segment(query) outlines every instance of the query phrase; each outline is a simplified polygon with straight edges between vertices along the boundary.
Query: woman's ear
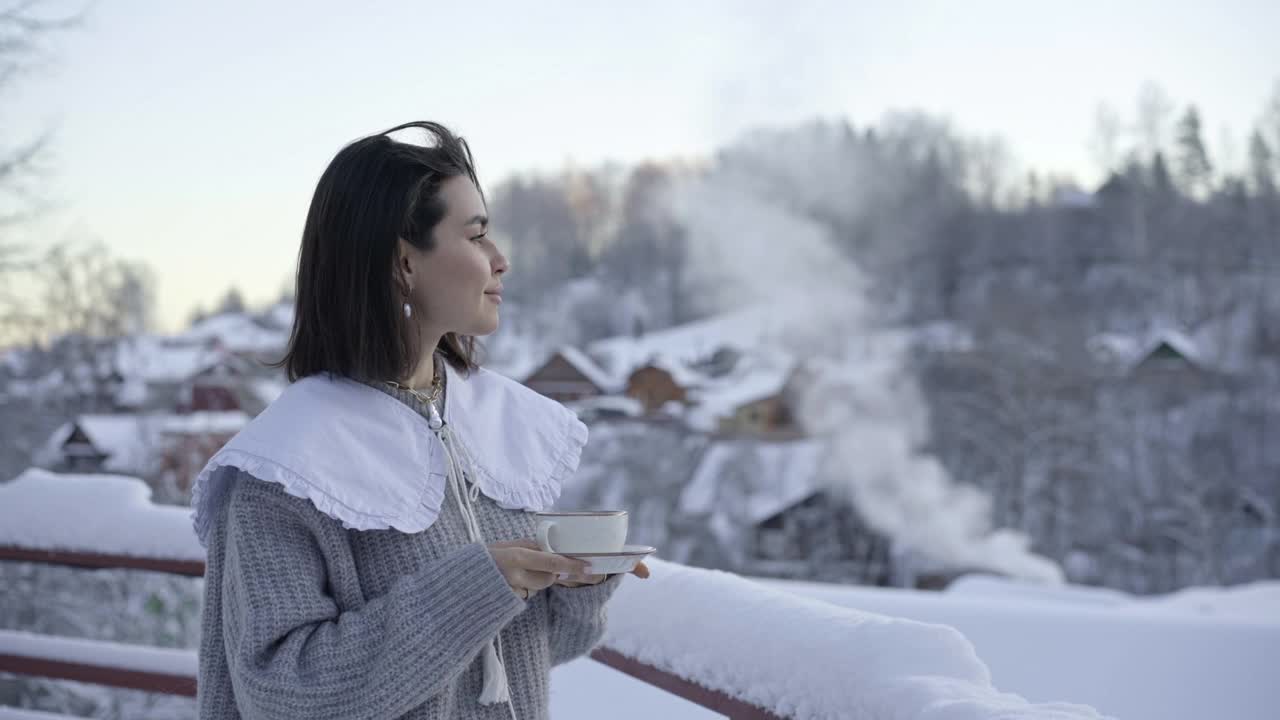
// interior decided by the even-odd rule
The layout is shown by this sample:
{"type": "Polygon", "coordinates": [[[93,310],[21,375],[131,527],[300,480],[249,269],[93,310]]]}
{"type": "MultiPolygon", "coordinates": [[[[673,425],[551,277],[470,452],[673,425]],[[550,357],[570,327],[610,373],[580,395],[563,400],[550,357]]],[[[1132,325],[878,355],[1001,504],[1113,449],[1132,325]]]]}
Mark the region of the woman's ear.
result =
{"type": "Polygon", "coordinates": [[[407,285],[411,285],[413,272],[413,246],[401,238],[397,244],[397,251],[396,269],[407,285]]]}

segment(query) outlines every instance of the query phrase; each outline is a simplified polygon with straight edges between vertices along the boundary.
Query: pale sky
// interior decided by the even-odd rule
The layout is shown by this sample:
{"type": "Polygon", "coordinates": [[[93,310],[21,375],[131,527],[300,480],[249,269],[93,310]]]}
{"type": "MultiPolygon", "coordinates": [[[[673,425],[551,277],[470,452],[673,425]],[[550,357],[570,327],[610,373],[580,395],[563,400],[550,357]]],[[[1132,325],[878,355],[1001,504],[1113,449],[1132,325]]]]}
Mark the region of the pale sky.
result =
{"type": "Polygon", "coordinates": [[[1280,73],[1280,3],[1273,0],[1098,2],[967,1],[963,2],[403,2],[211,3],[98,0],[85,27],[55,40],[49,65],[0,94],[0,142],[5,148],[47,126],[56,128],[44,194],[58,208],[25,229],[30,240],[43,243],[73,235],[99,237],[120,257],[147,261],[156,270],[159,330],[176,330],[196,304],[208,308],[234,283],[252,304],[274,298],[292,273],[309,197],[324,166],[345,142],[408,120],[429,119],[446,123],[469,139],[486,186],[508,173],[707,154],[749,128],[845,117],[862,128],[894,109],[919,109],[946,117],[967,134],[1003,136],[1020,166],[1092,180],[1096,172],[1089,146],[1097,104],[1106,101],[1130,119],[1144,81],[1157,81],[1180,108],[1193,101],[1201,109],[1211,153],[1220,150],[1224,131],[1233,134],[1232,153],[1241,163],[1246,139],[1280,73]]]}

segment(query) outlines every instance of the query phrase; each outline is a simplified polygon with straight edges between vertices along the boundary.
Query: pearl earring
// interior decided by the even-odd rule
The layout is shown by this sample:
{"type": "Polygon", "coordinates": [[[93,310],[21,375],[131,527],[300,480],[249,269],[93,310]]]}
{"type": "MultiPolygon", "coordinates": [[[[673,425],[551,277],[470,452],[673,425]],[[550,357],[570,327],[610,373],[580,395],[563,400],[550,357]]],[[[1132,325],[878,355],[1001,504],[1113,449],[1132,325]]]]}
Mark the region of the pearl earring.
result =
{"type": "Polygon", "coordinates": [[[406,318],[411,318],[412,314],[412,309],[410,304],[407,301],[403,306],[404,314],[406,318]]]}

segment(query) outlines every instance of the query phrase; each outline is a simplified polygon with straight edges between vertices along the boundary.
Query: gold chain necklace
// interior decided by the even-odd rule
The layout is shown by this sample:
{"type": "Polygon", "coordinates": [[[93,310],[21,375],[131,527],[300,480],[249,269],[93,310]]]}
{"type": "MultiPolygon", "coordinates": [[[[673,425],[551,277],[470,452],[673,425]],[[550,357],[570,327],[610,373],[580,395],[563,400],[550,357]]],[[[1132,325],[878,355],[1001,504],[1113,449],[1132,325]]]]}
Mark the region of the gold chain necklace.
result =
{"type": "Polygon", "coordinates": [[[424,395],[422,390],[409,387],[398,383],[394,381],[384,381],[386,384],[409,393],[431,406],[434,406],[442,391],[444,382],[442,369],[440,365],[438,356],[433,353],[434,374],[429,394],[424,395]]]}

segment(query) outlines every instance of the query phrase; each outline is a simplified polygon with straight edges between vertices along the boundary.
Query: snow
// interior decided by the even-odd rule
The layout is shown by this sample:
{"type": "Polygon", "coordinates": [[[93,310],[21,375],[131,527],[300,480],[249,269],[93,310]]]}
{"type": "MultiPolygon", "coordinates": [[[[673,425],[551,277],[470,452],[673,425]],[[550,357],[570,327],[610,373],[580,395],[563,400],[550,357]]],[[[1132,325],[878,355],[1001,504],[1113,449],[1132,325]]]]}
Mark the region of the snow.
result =
{"type": "Polygon", "coordinates": [[[239,410],[230,410],[226,411],[199,411],[190,413],[162,416],[160,424],[161,432],[169,434],[235,434],[247,424],[250,419],[247,413],[239,410]]]}
{"type": "Polygon", "coordinates": [[[33,467],[0,487],[0,545],[12,545],[36,549],[57,549],[82,552],[203,561],[206,556],[192,529],[189,508],[151,504],[151,489],[138,478],[101,474],[86,475],[58,474],[33,467]]]}
{"type": "Polygon", "coordinates": [[[613,393],[621,391],[622,382],[610,376],[601,368],[586,354],[574,347],[566,345],[561,347],[556,350],[561,356],[599,389],[605,393],[613,393]]]}
{"type": "Polygon", "coordinates": [[[0,706],[0,720],[66,720],[81,717],[46,712],[37,710],[23,709],[4,706],[0,706]]]}
{"type": "Polygon", "coordinates": [[[723,514],[733,510],[729,505],[742,508],[741,520],[749,524],[756,524],[810,496],[820,488],[818,471],[824,452],[822,442],[810,439],[785,442],[719,441],[709,445],[700,459],[692,477],[679,498],[681,512],[695,515],[705,513],[723,514]],[[731,469],[734,461],[743,458],[743,453],[748,453],[749,461],[743,469],[749,477],[731,469]]]}
{"type": "Polygon", "coordinates": [[[1158,328],[1138,335],[1129,335],[1118,333],[1100,333],[1089,338],[1086,342],[1087,349],[1101,362],[1119,366],[1126,372],[1131,371],[1164,343],[1198,367],[1207,367],[1209,358],[1192,337],[1180,331],[1167,328],[1158,328]]]}
{"type": "Polygon", "coordinates": [[[781,334],[787,328],[787,303],[760,305],[698,321],[637,336],[621,336],[597,341],[588,345],[587,353],[598,360],[605,371],[616,378],[626,378],[636,369],[652,363],[659,367],[678,372],[689,364],[710,355],[722,347],[748,352],[756,348],[775,345],[765,341],[781,334]]]}
{"type": "Polygon", "coordinates": [[[1051,587],[977,574],[962,577],[947,587],[947,594],[952,597],[1010,599],[1028,602],[1077,605],[1110,608],[1118,612],[1147,615],[1161,612],[1197,616],[1209,619],[1244,620],[1280,624],[1280,581],[1262,581],[1228,587],[1190,587],[1166,595],[1140,596],[1107,588],[1073,585],[1051,587]]]}
{"type": "Polygon", "coordinates": [[[1204,359],[1194,340],[1186,334],[1179,331],[1166,329],[1153,334],[1148,340],[1145,352],[1140,357],[1145,358],[1162,344],[1166,344],[1194,364],[1201,365],[1204,359]]]}
{"type": "MultiPolygon", "coordinates": [[[[940,593],[741,577],[649,558],[650,579],[627,578],[612,599],[603,644],[623,654],[782,714],[800,717],[930,718],[961,720],[984,718],[1100,718],[1082,702],[1113,718],[1174,720],[1213,717],[1247,720],[1269,718],[1280,704],[1280,687],[1257,674],[1280,660],[1280,581],[1221,589],[1192,588],[1162,597],[1136,597],[1109,589],[1042,585],[968,575],[940,593]]],[[[187,508],[152,506],[149,489],[138,479],[106,475],[61,475],[33,468],[0,488],[0,545],[200,560],[205,555],[192,534],[187,508]]],[[[553,671],[555,717],[588,717],[604,703],[626,697],[626,717],[710,718],[714,715],[587,659],[553,671]]],[[[0,631],[0,653],[34,653],[175,673],[195,672],[194,657],[186,652],[0,631]]]]}
{"type": "Polygon", "coordinates": [[[130,414],[86,414],[76,417],[74,421],[65,423],[53,432],[39,453],[38,461],[42,464],[55,464],[61,459],[64,445],[71,436],[77,426],[85,433],[93,447],[107,456],[103,466],[105,470],[118,473],[143,473],[154,459],[157,426],[144,415],[130,414]]]}
{"type": "Polygon", "coordinates": [[[63,445],[71,436],[76,426],[82,429],[94,447],[107,455],[103,468],[110,472],[126,474],[146,474],[162,449],[166,436],[176,435],[209,434],[231,435],[239,431],[250,419],[246,413],[238,411],[205,411],[183,414],[155,413],[88,414],[77,416],[73,422],[65,423],[53,432],[38,454],[40,464],[56,464],[61,458],[63,445]]]}
{"type": "Polygon", "coordinates": [[[948,597],[997,598],[1028,603],[1068,603],[1085,607],[1118,607],[1134,600],[1132,595],[1108,588],[1077,585],[1049,585],[1025,582],[976,573],[959,577],[947,586],[948,597]]]}
{"type": "Polygon", "coordinates": [[[549,717],[559,720],[597,720],[603,716],[601,708],[607,708],[607,717],[612,720],[724,720],[724,715],[696,704],[616,670],[588,657],[582,657],[552,668],[550,680],[549,717]]]}
{"type": "Polygon", "coordinates": [[[115,403],[120,408],[141,408],[146,404],[149,396],[148,386],[144,380],[136,376],[132,376],[124,379],[115,395],[115,403]]]}
{"type": "Polygon", "coordinates": [[[195,324],[185,332],[175,337],[193,343],[203,343],[216,339],[223,347],[232,352],[241,353],[272,352],[282,350],[288,343],[288,333],[278,329],[268,329],[252,317],[242,313],[226,313],[207,318],[195,324]]]}
{"type": "MultiPolygon", "coordinates": [[[[650,579],[627,578],[612,599],[603,644],[633,658],[783,714],[800,717],[933,718],[952,720],[987,718],[1100,718],[1082,702],[1112,716],[1130,719],[1269,718],[1280,703],[1280,685],[1261,681],[1258,669],[1274,667],[1280,656],[1280,581],[1224,589],[1192,588],[1163,597],[1136,597],[1108,589],[1041,585],[970,575],[940,593],[749,578],[649,558],[650,579]]],[[[187,508],[152,506],[148,487],[134,477],[61,475],[33,468],[0,488],[0,545],[200,560],[205,556],[192,533],[187,508]]],[[[553,671],[555,717],[588,717],[604,703],[626,697],[624,717],[699,718],[712,714],[591,661],[582,659],[553,671]]],[[[195,672],[194,656],[184,652],[0,631],[0,652],[45,654],[174,673],[195,672]]]]}
{"type": "Polygon", "coordinates": [[[87,391],[92,390],[92,386],[82,382],[78,384],[68,377],[62,369],[56,369],[34,379],[15,379],[10,381],[7,388],[8,393],[16,397],[41,398],[51,398],[61,396],[70,390],[87,391]]]}
{"type": "Polygon", "coordinates": [[[953,628],[875,614],[804,597],[728,573],[681,566],[650,557],[651,578],[641,581],[626,579],[613,597],[603,644],[623,654],[785,716],[812,718],[846,718],[962,720],[1038,718],[1060,720],[1103,717],[1089,707],[1061,702],[1030,703],[1020,697],[998,691],[970,642],[953,628]]]}
{"type": "Polygon", "coordinates": [[[22,348],[16,347],[11,347],[0,350],[0,364],[11,373],[18,376],[25,374],[29,363],[29,356],[27,351],[22,348]]]}
{"type": "Polygon", "coordinates": [[[291,329],[294,318],[294,304],[291,300],[274,304],[261,316],[261,323],[270,328],[287,331],[291,329]]]}
{"type": "Polygon", "coordinates": [[[687,414],[687,422],[690,427],[706,432],[715,432],[719,419],[730,416],[742,406],[780,394],[794,370],[795,364],[790,358],[773,357],[770,364],[756,365],[747,357],[739,361],[739,368],[723,377],[707,381],[693,394],[696,404],[687,414]]]}
{"type": "Polygon", "coordinates": [[[175,383],[184,381],[195,375],[216,365],[225,359],[225,353],[201,343],[184,342],[156,336],[138,335],[126,339],[117,344],[115,366],[125,378],[137,377],[149,383],[175,383]]]}
{"type": "Polygon", "coordinates": [[[581,415],[594,416],[609,413],[617,416],[632,417],[640,417],[645,413],[642,403],[631,397],[619,395],[601,395],[565,402],[566,407],[581,415]]]}
{"type": "MultiPolygon", "coordinates": [[[[1248,584],[1224,589],[1212,588],[1189,588],[1155,598],[1145,598],[1135,601],[1135,607],[1147,606],[1151,610],[1173,610],[1210,617],[1243,619],[1280,624],[1280,582],[1255,582],[1248,584]]],[[[1277,647],[1277,659],[1280,659],[1280,647],[1277,647]]]]}
{"type": "Polygon", "coordinates": [[[673,382],[683,388],[696,388],[708,380],[705,376],[689,367],[685,362],[671,355],[659,354],[651,357],[646,362],[642,362],[634,366],[626,376],[629,380],[631,374],[643,367],[651,367],[662,370],[670,375],[673,382]]]}
{"type": "Polygon", "coordinates": [[[68,662],[108,666],[128,670],[193,677],[197,675],[198,666],[196,650],[151,647],[85,639],[62,637],[0,629],[0,653],[68,662]]]}
{"type": "Polygon", "coordinates": [[[264,406],[269,404],[279,397],[288,386],[288,382],[283,379],[261,378],[254,378],[248,381],[248,386],[253,394],[264,406]]]}
{"type": "Polygon", "coordinates": [[[844,607],[951,626],[964,633],[1001,688],[1038,702],[1065,698],[1088,704],[1109,715],[1130,720],[1270,719],[1280,704],[1280,686],[1260,679],[1260,668],[1274,668],[1280,656],[1279,582],[1245,589],[1187,591],[1183,597],[1137,598],[1106,589],[1040,585],[985,577],[966,577],[942,593],[848,586],[770,579],[754,579],[760,585],[844,607]],[[1217,616],[1207,617],[1196,608],[1201,604],[1215,607],[1217,616]]]}

